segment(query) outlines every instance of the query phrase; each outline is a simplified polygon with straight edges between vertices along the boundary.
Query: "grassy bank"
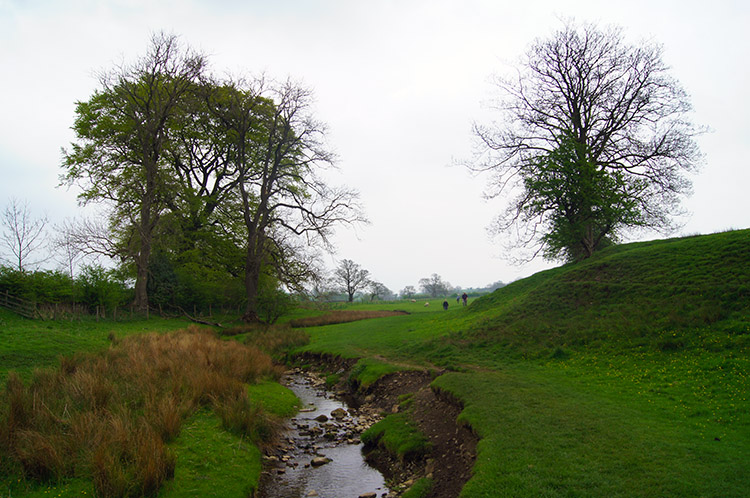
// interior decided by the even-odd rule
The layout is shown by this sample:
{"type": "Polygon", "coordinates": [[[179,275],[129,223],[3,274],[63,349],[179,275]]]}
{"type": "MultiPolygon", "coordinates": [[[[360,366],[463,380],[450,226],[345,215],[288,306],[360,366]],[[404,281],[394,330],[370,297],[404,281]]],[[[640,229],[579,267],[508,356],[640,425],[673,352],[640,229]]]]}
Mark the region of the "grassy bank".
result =
{"type": "Polygon", "coordinates": [[[284,341],[298,345],[301,332],[285,328],[273,332],[238,330],[236,340],[223,340],[210,330],[193,327],[168,332],[184,323],[154,320],[154,332],[145,333],[152,323],[104,323],[71,333],[66,322],[24,322],[5,314],[6,334],[31,353],[39,343],[46,352],[48,345],[39,336],[41,323],[47,338],[72,337],[52,360],[51,355],[16,355],[24,360],[18,373],[1,364],[5,380],[0,403],[0,496],[155,496],[248,496],[257,486],[260,475],[260,446],[271,442],[279,426],[276,417],[286,417],[296,409],[296,397],[273,381],[281,372],[272,362],[273,347],[285,347],[284,341]]]}
{"type": "Polygon", "coordinates": [[[311,343],[303,349],[369,359],[360,363],[358,375],[366,376],[368,362],[388,362],[398,367],[439,365],[451,371],[435,380],[434,387],[450,392],[466,405],[461,417],[481,436],[474,476],[461,494],[466,497],[525,496],[746,496],[750,486],[750,381],[750,230],[616,246],[580,264],[561,266],[509,285],[467,307],[451,307],[448,311],[423,309],[413,315],[310,328],[311,343]]]}

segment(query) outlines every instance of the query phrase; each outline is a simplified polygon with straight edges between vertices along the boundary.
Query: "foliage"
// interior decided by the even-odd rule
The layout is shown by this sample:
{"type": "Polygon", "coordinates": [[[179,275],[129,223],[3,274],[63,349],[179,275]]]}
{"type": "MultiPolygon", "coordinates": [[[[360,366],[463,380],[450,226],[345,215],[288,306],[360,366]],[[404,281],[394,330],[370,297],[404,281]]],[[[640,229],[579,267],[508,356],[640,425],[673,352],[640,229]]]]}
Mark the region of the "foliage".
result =
{"type": "Polygon", "coordinates": [[[100,266],[92,266],[85,266],[76,280],[76,288],[78,291],[79,301],[89,307],[90,311],[100,307],[108,309],[112,309],[124,304],[127,298],[130,294],[124,283],[118,280],[117,273],[113,270],[108,270],[100,266]]]}
{"type": "Polygon", "coordinates": [[[152,37],[148,54],[132,64],[120,67],[100,79],[101,86],[88,101],[77,103],[74,129],[77,139],[64,154],[64,183],[82,188],[79,198],[82,202],[105,202],[111,209],[109,217],[111,231],[117,232],[123,256],[136,266],[135,303],[141,312],[148,307],[147,282],[154,233],[170,198],[174,197],[175,185],[167,161],[171,123],[178,117],[180,102],[202,74],[206,61],[204,57],[180,46],[177,37],[160,34],[152,37]]]}
{"type": "Polygon", "coordinates": [[[97,265],[83,266],[79,275],[74,279],[59,271],[46,271],[22,272],[6,267],[0,266],[0,292],[32,302],[38,307],[46,305],[62,305],[61,308],[76,314],[78,307],[84,306],[88,312],[93,313],[101,307],[101,311],[112,310],[125,304],[130,295],[130,291],[115,270],[109,270],[97,265]]]}
{"type": "Polygon", "coordinates": [[[580,260],[616,241],[624,230],[644,227],[666,231],[672,228],[671,216],[679,213],[679,198],[690,191],[690,183],[685,174],[694,170],[701,158],[694,138],[698,132],[687,119],[690,106],[685,92],[670,75],[662,59],[662,48],[652,43],[626,45],[620,30],[570,23],[549,38],[535,41],[521,63],[516,78],[496,81],[503,96],[497,106],[504,116],[502,128],[475,126],[475,133],[481,150],[471,169],[493,172],[488,195],[492,197],[513,195],[506,212],[499,217],[493,229],[498,234],[516,228],[518,246],[535,248],[532,257],[541,252],[549,259],[580,260]]]}
{"type": "MultiPolygon", "coordinates": [[[[74,127],[77,139],[65,153],[63,183],[81,187],[81,202],[104,202],[109,209],[103,253],[121,258],[123,267],[134,272],[134,301],[143,313],[149,305],[210,308],[218,298],[245,306],[245,321],[275,321],[290,304],[280,289],[300,290],[305,282],[319,277],[316,246],[330,249],[329,236],[333,226],[362,221],[357,193],[344,187],[333,187],[321,179],[319,171],[334,161],[325,142],[325,127],[310,114],[311,92],[290,81],[276,84],[265,79],[221,80],[205,74],[206,58],[180,45],[175,36],[154,35],[148,54],[131,65],[120,67],[100,79],[101,87],[87,102],[78,102],[74,127]],[[244,299],[236,300],[237,281],[244,285],[244,299]]],[[[99,228],[89,224],[71,232],[69,239],[88,252],[101,245],[90,242],[99,228]]]]}

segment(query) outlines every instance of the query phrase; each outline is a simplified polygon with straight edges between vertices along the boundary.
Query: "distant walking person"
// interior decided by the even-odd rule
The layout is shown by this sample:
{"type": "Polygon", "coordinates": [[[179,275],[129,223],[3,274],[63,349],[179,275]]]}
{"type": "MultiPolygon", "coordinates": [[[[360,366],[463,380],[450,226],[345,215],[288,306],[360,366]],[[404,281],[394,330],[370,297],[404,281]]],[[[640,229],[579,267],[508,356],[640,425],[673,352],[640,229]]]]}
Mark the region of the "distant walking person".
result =
{"type": "Polygon", "coordinates": [[[468,295],[465,293],[463,293],[461,297],[463,301],[463,305],[466,306],[467,304],[468,295]]]}
{"type": "Polygon", "coordinates": [[[443,305],[444,310],[448,311],[447,310],[449,306],[449,304],[447,300],[444,300],[443,305]]]}

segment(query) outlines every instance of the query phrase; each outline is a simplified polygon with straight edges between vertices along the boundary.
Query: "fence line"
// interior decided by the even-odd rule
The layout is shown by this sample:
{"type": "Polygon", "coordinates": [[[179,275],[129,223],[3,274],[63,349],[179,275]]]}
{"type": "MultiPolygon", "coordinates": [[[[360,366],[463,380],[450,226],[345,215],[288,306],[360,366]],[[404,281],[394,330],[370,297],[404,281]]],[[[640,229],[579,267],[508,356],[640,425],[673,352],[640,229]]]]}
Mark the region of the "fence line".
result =
{"type": "Polygon", "coordinates": [[[6,292],[0,296],[0,306],[1,306],[27,318],[37,318],[39,314],[35,303],[12,295],[6,290],[6,292]]]}

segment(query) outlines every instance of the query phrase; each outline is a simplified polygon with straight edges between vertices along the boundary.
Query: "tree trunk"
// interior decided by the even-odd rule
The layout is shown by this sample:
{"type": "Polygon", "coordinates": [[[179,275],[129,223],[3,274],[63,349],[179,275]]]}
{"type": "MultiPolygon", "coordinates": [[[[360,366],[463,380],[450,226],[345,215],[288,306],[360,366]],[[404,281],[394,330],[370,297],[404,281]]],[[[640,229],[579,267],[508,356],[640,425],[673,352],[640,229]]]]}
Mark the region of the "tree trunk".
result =
{"type": "Polygon", "coordinates": [[[246,258],[245,271],[245,283],[247,302],[244,314],[242,318],[245,323],[257,323],[261,321],[258,315],[258,293],[261,265],[261,259],[256,246],[258,244],[257,239],[249,241],[246,258]]]}
{"type": "Polygon", "coordinates": [[[158,220],[158,211],[155,207],[157,196],[158,152],[153,152],[153,158],[149,155],[151,151],[147,149],[144,153],[144,157],[148,158],[143,165],[146,175],[144,196],[140,209],[139,231],[140,235],[140,249],[136,259],[137,273],[134,302],[139,312],[143,313],[148,311],[149,304],[147,286],[153,230],[158,220]]]}
{"type": "Polygon", "coordinates": [[[134,304],[138,312],[145,313],[148,307],[149,302],[148,301],[147,284],[148,276],[148,261],[150,257],[150,243],[142,243],[141,249],[137,257],[136,263],[137,277],[136,275],[134,304]]]}

